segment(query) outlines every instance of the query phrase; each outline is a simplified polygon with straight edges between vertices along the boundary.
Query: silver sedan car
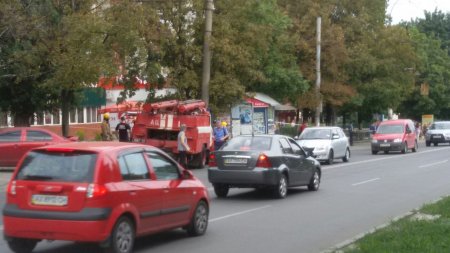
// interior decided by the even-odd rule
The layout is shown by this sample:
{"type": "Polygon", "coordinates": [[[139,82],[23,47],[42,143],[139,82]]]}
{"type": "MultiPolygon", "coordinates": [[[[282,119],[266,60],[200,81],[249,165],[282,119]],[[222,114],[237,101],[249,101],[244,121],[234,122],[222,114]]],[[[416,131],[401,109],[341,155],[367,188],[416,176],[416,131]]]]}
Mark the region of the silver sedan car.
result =
{"type": "Polygon", "coordinates": [[[343,131],[340,127],[312,127],[310,128],[305,128],[300,136],[296,140],[299,145],[303,147],[307,151],[312,152],[314,157],[319,161],[325,162],[329,164],[332,164],[335,158],[341,158],[344,162],[348,162],[350,158],[350,146],[349,141],[343,131]]]}

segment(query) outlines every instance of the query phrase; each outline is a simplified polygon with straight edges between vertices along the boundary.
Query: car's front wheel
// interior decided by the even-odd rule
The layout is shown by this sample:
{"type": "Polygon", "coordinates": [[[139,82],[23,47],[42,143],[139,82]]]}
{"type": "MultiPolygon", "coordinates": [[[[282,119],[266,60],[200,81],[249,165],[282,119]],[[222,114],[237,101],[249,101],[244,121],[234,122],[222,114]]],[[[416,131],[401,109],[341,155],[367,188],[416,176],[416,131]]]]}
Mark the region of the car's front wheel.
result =
{"type": "Polygon", "coordinates": [[[329,157],[328,155],[327,163],[331,165],[332,163],[333,165],[334,157],[334,151],[331,149],[329,152],[329,157]]]}
{"type": "Polygon", "coordinates": [[[111,240],[109,245],[105,249],[105,253],[131,253],[133,250],[135,235],[134,225],[132,221],[127,217],[123,216],[118,219],[115,225],[111,235],[111,240]]]}
{"type": "Polygon", "coordinates": [[[225,198],[227,195],[229,191],[229,186],[224,184],[213,184],[214,190],[215,193],[217,197],[221,198],[225,198]]]}
{"type": "Polygon", "coordinates": [[[379,151],[373,150],[372,151],[372,155],[376,155],[378,152],[379,151]]]}
{"type": "Polygon", "coordinates": [[[287,188],[288,184],[286,176],[283,174],[281,174],[277,185],[274,190],[275,197],[281,199],[286,197],[287,195],[287,188]]]}
{"type": "Polygon", "coordinates": [[[319,189],[320,183],[320,174],[318,170],[319,169],[316,169],[308,185],[308,190],[311,191],[317,191],[319,189]]]}
{"type": "Polygon", "coordinates": [[[426,141],[426,143],[425,143],[428,148],[431,144],[431,142],[430,141],[426,141]]]}
{"type": "Polygon", "coordinates": [[[206,232],[208,224],[209,210],[208,205],[204,202],[206,201],[200,201],[197,205],[192,217],[190,223],[187,227],[187,231],[188,235],[193,236],[198,236],[202,235],[206,232]]]}
{"type": "Polygon", "coordinates": [[[7,241],[9,247],[13,252],[18,253],[29,253],[33,251],[33,250],[36,246],[38,242],[37,240],[28,239],[22,238],[8,238],[7,241]]]}
{"type": "Polygon", "coordinates": [[[350,151],[348,147],[346,150],[346,152],[343,158],[342,157],[343,162],[349,162],[350,156],[350,151]]]}

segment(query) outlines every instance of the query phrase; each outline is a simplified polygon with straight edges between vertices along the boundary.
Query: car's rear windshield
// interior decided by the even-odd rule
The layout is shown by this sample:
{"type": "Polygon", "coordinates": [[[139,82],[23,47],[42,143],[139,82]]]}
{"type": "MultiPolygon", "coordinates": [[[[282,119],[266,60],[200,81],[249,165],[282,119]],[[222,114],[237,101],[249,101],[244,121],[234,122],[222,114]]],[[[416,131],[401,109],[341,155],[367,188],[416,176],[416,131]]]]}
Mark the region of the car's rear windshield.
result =
{"type": "Polygon", "coordinates": [[[306,128],[303,132],[299,138],[300,140],[317,139],[331,139],[331,130],[329,129],[318,129],[306,128]]]}
{"type": "Polygon", "coordinates": [[[399,134],[403,133],[404,127],[402,124],[391,124],[389,125],[380,125],[378,128],[376,133],[379,134],[399,134]]]}
{"type": "Polygon", "coordinates": [[[79,152],[50,152],[34,151],[29,153],[20,167],[16,179],[21,180],[49,181],[68,182],[85,182],[90,183],[93,179],[93,173],[98,154],[93,153],[79,152]]]}
{"type": "Polygon", "coordinates": [[[429,129],[432,130],[439,130],[450,129],[450,122],[448,122],[443,123],[433,123],[430,127],[429,129]]]}
{"type": "Polygon", "coordinates": [[[258,136],[237,136],[229,141],[223,146],[222,150],[227,151],[235,151],[239,150],[244,151],[263,151],[270,150],[272,137],[258,136]]]}

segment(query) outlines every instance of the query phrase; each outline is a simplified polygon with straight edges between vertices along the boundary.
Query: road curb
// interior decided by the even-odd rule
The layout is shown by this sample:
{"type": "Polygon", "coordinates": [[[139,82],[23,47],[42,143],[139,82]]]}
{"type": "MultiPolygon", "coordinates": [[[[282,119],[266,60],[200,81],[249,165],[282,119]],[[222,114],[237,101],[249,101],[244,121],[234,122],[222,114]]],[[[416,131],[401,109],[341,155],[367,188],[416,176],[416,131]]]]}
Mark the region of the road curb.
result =
{"type": "MultiPolygon", "coordinates": [[[[332,247],[319,253],[343,253],[344,248],[349,246],[367,235],[372,234],[377,231],[384,228],[389,226],[392,222],[395,222],[399,220],[413,215],[418,212],[419,209],[416,208],[402,215],[400,215],[395,217],[391,220],[365,232],[358,234],[352,238],[339,243],[332,247]]],[[[450,195],[446,195],[441,197],[430,202],[424,203],[427,204],[433,204],[449,196],[450,196],[450,195]]]]}

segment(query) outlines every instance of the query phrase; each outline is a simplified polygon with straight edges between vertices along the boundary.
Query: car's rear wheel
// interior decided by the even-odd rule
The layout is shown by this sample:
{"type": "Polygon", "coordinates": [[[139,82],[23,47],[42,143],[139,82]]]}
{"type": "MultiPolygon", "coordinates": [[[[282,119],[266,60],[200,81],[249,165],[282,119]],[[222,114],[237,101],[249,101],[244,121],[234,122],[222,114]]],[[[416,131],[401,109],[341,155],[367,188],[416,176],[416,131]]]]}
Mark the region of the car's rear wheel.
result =
{"type": "Polygon", "coordinates": [[[434,146],[438,146],[438,143],[436,142],[433,143],[434,146]]]}
{"type": "Polygon", "coordinates": [[[202,235],[206,232],[208,224],[209,210],[208,205],[204,202],[206,201],[200,201],[197,205],[197,206],[194,212],[189,225],[188,224],[187,231],[188,235],[193,236],[198,236],[202,235]]]}
{"type": "Polygon", "coordinates": [[[403,153],[404,154],[408,152],[408,147],[406,142],[404,142],[402,148],[401,153],[403,153]]]}
{"type": "Polygon", "coordinates": [[[38,242],[37,240],[28,239],[22,238],[8,238],[7,241],[9,247],[13,252],[18,253],[29,253],[33,251],[33,250],[36,246],[38,242]]]}
{"type": "Polygon", "coordinates": [[[430,141],[426,141],[426,143],[425,143],[428,148],[431,144],[431,142],[430,141]]]}
{"type": "Polygon", "coordinates": [[[378,152],[379,151],[373,150],[372,151],[372,155],[376,155],[378,152]]]}
{"type": "Polygon", "coordinates": [[[135,231],[133,222],[127,217],[123,216],[118,219],[115,225],[111,235],[111,240],[109,245],[105,248],[105,252],[110,253],[132,253],[133,249],[135,237],[135,231]]]}
{"type": "Polygon", "coordinates": [[[286,197],[287,195],[287,188],[288,184],[286,176],[283,174],[281,174],[277,185],[275,189],[274,190],[274,194],[276,198],[280,198],[281,199],[286,197]]]}
{"type": "Polygon", "coordinates": [[[348,147],[347,149],[344,157],[342,158],[343,162],[348,162],[350,158],[350,151],[348,147]]]}
{"type": "Polygon", "coordinates": [[[417,152],[418,148],[418,144],[416,140],[413,149],[412,147],[412,152],[417,152]]]}
{"type": "Polygon", "coordinates": [[[386,150],[385,149],[384,154],[388,154],[389,152],[390,151],[386,150]]]}
{"type": "Polygon", "coordinates": [[[215,194],[220,198],[225,198],[227,195],[229,191],[229,186],[225,184],[213,184],[215,194]]]}
{"type": "Polygon", "coordinates": [[[332,163],[333,165],[334,157],[334,151],[331,149],[329,152],[329,157],[328,155],[327,163],[331,165],[332,163]]]}
{"type": "Polygon", "coordinates": [[[311,191],[317,191],[319,189],[320,183],[320,174],[318,170],[316,169],[308,185],[308,190],[311,191]]]}

